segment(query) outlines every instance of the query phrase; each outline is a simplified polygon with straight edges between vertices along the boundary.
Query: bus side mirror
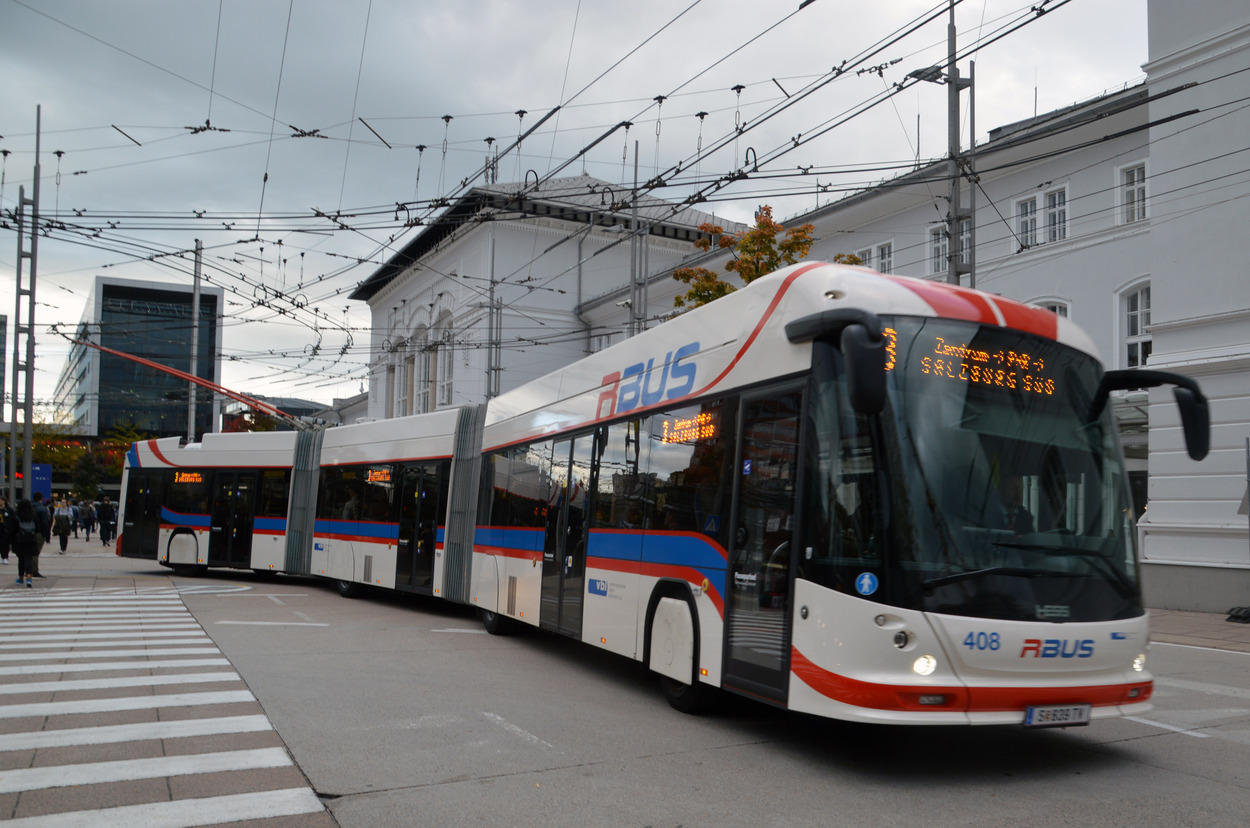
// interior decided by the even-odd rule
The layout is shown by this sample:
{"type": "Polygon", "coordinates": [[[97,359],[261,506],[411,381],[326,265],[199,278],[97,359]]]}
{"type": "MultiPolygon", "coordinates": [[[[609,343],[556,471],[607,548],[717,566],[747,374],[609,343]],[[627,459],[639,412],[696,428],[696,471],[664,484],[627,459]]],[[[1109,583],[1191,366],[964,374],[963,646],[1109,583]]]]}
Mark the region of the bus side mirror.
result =
{"type": "Polygon", "coordinates": [[[875,415],[883,410],[886,392],[886,354],[885,341],[880,329],[872,330],[867,324],[855,323],[846,326],[841,333],[840,346],[843,355],[850,401],[854,410],[860,414],[875,415]]]}
{"type": "Polygon", "coordinates": [[[1202,460],[1208,454],[1210,441],[1210,417],[1208,403],[1201,391],[1177,385],[1173,390],[1181,418],[1183,431],[1189,456],[1195,460],[1202,460]]]}
{"type": "Polygon", "coordinates": [[[1193,379],[1176,373],[1144,369],[1126,369],[1106,372],[1092,402],[1089,418],[1091,422],[1100,416],[1107,403],[1111,391],[1155,387],[1167,384],[1175,386],[1173,392],[1179,411],[1188,454],[1195,462],[1204,459],[1209,452],[1210,438],[1210,418],[1208,401],[1198,385],[1193,379]]]}
{"type": "Polygon", "coordinates": [[[882,324],[876,315],[858,308],[837,308],[823,311],[788,322],[784,328],[788,340],[793,343],[807,342],[818,339],[837,343],[843,357],[850,400],[854,410],[860,414],[875,415],[883,411],[886,392],[886,347],[882,324]]]}

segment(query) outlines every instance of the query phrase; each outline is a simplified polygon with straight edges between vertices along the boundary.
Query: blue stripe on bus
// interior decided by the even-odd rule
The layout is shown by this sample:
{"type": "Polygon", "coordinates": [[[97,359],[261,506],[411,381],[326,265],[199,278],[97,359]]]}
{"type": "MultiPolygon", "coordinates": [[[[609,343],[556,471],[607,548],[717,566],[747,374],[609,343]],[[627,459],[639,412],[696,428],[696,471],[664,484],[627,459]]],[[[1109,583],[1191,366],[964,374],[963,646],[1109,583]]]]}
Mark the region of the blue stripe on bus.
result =
{"type": "Polygon", "coordinates": [[[314,533],[320,535],[349,536],[365,541],[394,541],[398,539],[398,528],[396,524],[349,520],[341,520],[321,519],[314,522],[314,533]]]}
{"type": "Polygon", "coordinates": [[[209,515],[204,514],[186,513],[176,512],[162,505],[161,510],[161,522],[163,523],[200,528],[210,528],[211,522],[209,515]]]}

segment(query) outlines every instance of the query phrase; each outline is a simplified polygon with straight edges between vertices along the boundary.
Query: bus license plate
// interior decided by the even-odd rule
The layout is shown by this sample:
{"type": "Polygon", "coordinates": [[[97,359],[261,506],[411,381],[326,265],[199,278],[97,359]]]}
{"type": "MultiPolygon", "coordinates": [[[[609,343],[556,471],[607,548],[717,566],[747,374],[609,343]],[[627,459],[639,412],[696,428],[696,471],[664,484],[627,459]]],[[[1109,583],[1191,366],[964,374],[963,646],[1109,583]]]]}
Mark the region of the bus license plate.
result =
{"type": "Polygon", "coordinates": [[[1049,706],[1038,706],[1026,708],[1025,727],[1060,727],[1067,726],[1088,725],[1090,721],[1091,704],[1081,705],[1049,706]]]}

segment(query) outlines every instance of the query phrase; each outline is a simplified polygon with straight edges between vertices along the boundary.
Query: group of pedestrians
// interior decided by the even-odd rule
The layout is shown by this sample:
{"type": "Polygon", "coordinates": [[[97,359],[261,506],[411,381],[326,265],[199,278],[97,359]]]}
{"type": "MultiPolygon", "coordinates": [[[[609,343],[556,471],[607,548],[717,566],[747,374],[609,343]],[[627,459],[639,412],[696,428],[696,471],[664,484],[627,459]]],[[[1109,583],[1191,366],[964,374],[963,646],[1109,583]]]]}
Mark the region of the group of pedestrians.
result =
{"type": "Polygon", "coordinates": [[[106,495],[98,504],[54,497],[51,510],[44,504],[42,492],[35,492],[30,500],[22,499],[12,508],[5,496],[0,493],[0,564],[9,564],[10,552],[18,558],[18,573],[16,582],[33,588],[33,579],[45,577],[39,572],[38,560],[43,547],[55,534],[59,540],[59,554],[66,554],[70,533],[77,539],[80,528],[85,532],[85,539],[90,541],[91,534],[98,524],[101,543],[106,546],[111,542],[116,524],[116,511],[106,495]]]}

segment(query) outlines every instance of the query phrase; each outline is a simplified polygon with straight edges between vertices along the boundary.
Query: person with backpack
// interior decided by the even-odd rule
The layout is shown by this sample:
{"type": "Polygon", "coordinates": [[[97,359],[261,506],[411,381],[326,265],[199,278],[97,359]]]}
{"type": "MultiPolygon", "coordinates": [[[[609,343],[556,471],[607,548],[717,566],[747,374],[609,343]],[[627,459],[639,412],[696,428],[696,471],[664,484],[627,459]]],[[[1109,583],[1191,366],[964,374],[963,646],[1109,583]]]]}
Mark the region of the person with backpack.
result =
{"type": "Polygon", "coordinates": [[[38,539],[35,552],[32,561],[33,577],[38,578],[45,577],[40,573],[38,558],[43,546],[51,536],[51,521],[49,512],[43,502],[43,493],[37,491],[32,494],[32,508],[37,528],[37,535],[38,539]]]}
{"type": "Polygon", "coordinates": [[[59,538],[60,547],[59,554],[66,554],[68,539],[72,530],[73,518],[72,510],[67,501],[63,499],[57,505],[52,516],[52,533],[59,538]]]}
{"type": "Polygon", "coordinates": [[[30,500],[22,499],[18,504],[15,515],[17,519],[8,525],[10,529],[9,539],[12,551],[17,555],[19,568],[16,583],[20,584],[24,583],[29,588],[33,587],[34,562],[40,543],[36,514],[30,500]]]}
{"type": "Polygon", "coordinates": [[[99,525],[99,534],[103,545],[107,546],[112,539],[116,516],[114,508],[110,503],[108,496],[104,496],[101,501],[96,510],[96,514],[99,525]]]}
{"type": "Polygon", "coordinates": [[[90,541],[90,534],[95,527],[96,519],[96,515],[92,503],[87,500],[83,500],[80,510],[80,514],[82,525],[85,531],[85,540],[90,541]]]}

